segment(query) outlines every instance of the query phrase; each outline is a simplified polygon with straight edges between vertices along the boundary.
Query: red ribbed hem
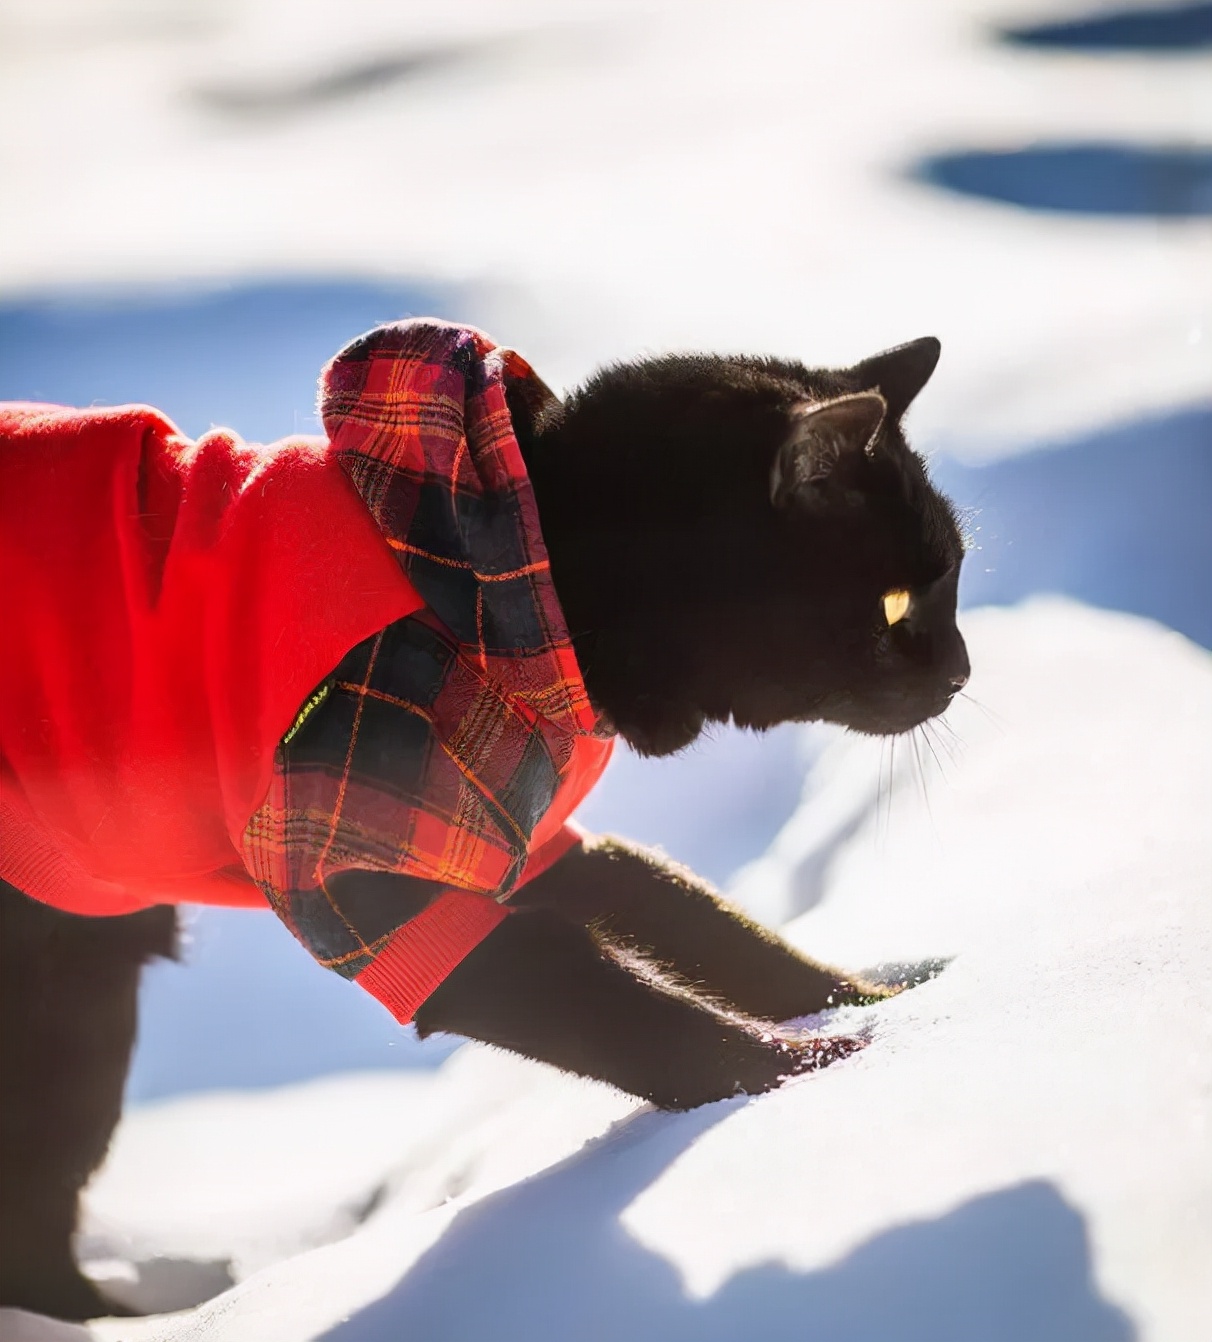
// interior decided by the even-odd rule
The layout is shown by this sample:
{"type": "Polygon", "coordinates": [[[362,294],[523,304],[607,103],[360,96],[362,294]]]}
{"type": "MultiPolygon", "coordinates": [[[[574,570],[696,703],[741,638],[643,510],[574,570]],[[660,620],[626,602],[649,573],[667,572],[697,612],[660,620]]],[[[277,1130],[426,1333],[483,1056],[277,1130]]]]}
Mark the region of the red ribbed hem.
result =
{"type": "Polygon", "coordinates": [[[355,981],[385,1006],[402,1025],[410,1022],[418,1008],[450,973],[508,915],[510,910],[486,896],[453,889],[445,892],[418,915],[398,929],[369,966],[356,976],[355,981]]]}
{"type": "Polygon", "coordinates": [[[117,916],[137,911],[158,901],[131,895],[120,886],[94,877],[65,849],[60,847],[36,818],[7,767],[0,761],[0,877],[30,897],[65,912],[89,916],[117,916]]]}

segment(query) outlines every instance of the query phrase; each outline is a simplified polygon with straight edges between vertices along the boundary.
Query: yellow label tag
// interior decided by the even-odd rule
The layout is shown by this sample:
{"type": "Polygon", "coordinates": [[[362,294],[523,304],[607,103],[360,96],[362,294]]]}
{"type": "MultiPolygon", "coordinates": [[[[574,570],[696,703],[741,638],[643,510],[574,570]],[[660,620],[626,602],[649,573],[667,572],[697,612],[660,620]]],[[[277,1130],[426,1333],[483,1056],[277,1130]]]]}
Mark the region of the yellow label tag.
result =
{"type": "Polygon", "coordinates": [[[282,739],[282,745],[289,744],[292,739],[299,731],[307,719],[314,711],[328,696],[331,691],[333,682],[328,680],[309,697],[298,714],[292,726],[282,739]]]}

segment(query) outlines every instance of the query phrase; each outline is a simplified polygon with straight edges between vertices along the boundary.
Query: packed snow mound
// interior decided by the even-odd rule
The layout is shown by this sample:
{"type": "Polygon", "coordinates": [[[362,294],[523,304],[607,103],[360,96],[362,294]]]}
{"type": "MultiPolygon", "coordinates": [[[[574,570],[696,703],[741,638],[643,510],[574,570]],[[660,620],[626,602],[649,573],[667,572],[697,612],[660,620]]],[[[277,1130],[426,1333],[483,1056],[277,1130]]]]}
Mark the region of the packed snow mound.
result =
{"type": "Polygon", "coordinates": [[[1193,1342],[1212,1318],[1212,1014],[1212,834],[1212,658],[1175,634],[1138,619],[1051,600],[966,617],[978,705],[960,701],[930,742],[882,744],[840,736],[810,773],[803,804],[764,858],[741,874],[734,893],[816,954],[851,966],[947,964],[937,976],[885,1004],[837,1013],[823,1028],[869,1030],[866,1051],[760,1099],[739,1098],[680,1115],[658,1114],[604,1088],[471,1046],[430,1075],[358,1075],[253,1095],[208,1095],[135,1110],[123,1123],[110,1164],[91,1190],[86,1252],[117,1294],[176,1314],[72,1328],[0,1311],[5,1342],[377,1342],[405,1338],[506,1342],[839,1339],[855,1342],[1193,1342]],[[237,1284],[187,1309],[226,1280],[237,1284]]]}

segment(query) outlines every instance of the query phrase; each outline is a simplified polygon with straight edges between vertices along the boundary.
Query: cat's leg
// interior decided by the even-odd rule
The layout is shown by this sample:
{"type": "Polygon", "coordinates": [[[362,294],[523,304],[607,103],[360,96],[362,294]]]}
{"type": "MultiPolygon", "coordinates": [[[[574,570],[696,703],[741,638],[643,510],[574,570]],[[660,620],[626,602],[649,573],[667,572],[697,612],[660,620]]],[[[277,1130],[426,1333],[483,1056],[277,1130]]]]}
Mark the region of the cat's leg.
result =
{"type": "Polygon", "coordinates": [[[845,1037],[791,1043],[763,1030],[758,1023],[727,1014],[701,998],[645,976],[640,968],[618,961],[586,927],[544,909],[520,909],[509,916],[452,973],[415,1014],[421,1036],[440,1031],[462,1034],[607,1083],[666,1108],[683,1109],[740,1092],[759,1093],[775,1087],[784,1076],[823,1066],[860,1048],[863,1041],[845,1037]]]}
{"type": "Polygon", "coordinates": [[[721,998],[746,1015],[777,1021],[813,1013],[829,1006],[890,996],[894,990],[873,985],[835,968],[813,961],[724,901],[705,881],[661,856],[613,838],[587,838],[544,873],[520,888],[512,902],[519,907],[547,907],[631,945],[674,971],[691,986],[721,998]]]}
{"type": "Polygon", "coordinates": [[[79,1192],[102,1161],[118,1118],[135,1032],[137,989],[141,965],[151,956],[174,954],[175,910],[163,906],[115,918],[79,917],[51,909],[0,881],[0,1215],[0,1304],[73,1320],[126,1311],[112,1306],[76,1268],[70,1243],[77,1224],[79,1192]]]}

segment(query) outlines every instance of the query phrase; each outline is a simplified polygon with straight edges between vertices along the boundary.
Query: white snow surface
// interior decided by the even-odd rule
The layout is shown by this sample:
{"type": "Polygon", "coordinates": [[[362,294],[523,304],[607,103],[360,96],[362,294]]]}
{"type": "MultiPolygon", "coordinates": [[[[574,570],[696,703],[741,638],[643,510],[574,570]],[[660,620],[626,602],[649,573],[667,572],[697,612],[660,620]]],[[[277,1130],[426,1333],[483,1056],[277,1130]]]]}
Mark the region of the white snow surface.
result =
{"type": "Polygon", "coordinates": [[[1206,220],[1051,214],[956,195],[912,180],[912,164],[938,151],[1013,150],[1039,142],[1191,146],[1212,138],[1212,64],[1207,53],[1038,53],[998,43],[998,26],[1063,16],[1040,0],[611,0],[465,0],[457,6],[360,0],[0,0],[0,179],[20,184],[0,213],[0,293],[17,294],[74,284],[229,281],[243,275],[403,276],[467,290],[466,314],[527,353],[554,387],[580,380],[596,364],[646,351],[689,347],[767,351],[832,366],[926,333],[943,338],[947,371],[913,415],[919,442],[984,458],[1207,395],[1212,382],[1212,239],[1206,220]]]}
{"type": "Polygon", "coordinates": [[[72,1327],[0,1310],[4,1342],[384,1342],[400,1338],[509,1342],[838,1339],[854,1342],[1198,1342],[1212,1317],[1212,834],[1212,658],[1174,633],[1140,619],[1043,599],[965,617],[980,705],[960,701],[933,742],[946,772],[903,742],[891,767],[879,743],[839,735],[810,773],[802,807],[734,891],[753,907],[792,916],[787,933],[812,953],[851,966],[950,960],[938,976],[890,1001],[808,1022],[813,1028],[866,1031],[871,1044],[849,1060],[769,1094],[663,1115],[600,1086],[472,1045],[431,1073],[352,1074],[262,1093],[193,1096],[133,1110],[122,1123],[109,1163],[90,1191],[84,1258],[131,1303],[179,1312],[72,1327]]]}

